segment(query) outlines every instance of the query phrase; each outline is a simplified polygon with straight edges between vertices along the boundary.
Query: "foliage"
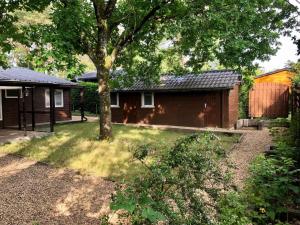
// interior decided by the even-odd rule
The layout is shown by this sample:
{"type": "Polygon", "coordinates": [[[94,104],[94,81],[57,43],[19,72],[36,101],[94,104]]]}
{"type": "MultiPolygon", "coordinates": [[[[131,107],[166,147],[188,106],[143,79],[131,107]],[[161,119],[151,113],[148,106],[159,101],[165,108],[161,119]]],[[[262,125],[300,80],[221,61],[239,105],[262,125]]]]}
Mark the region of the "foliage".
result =
{"type": "Polygon", "coordinates": [[[146,159],[155,149],[148,145],[142,145],[136,148],[134,155],[135,159],[141,161],[147,170],[147,173],[137,178],[133,183],[129,183],[119,189],[114,197],[110,208],[115,211],[122,210],[126,212],[126,215],[133,224],[155,224],[162,220],[170,224],[214,224],[216,217],[216,212],[217,208],[216,201],[221,195],[222,191],[229,187],[228,178],[221,169],[221,161],[224,162],[225,152],[216,136],[211,133],[204,133],[202,134],[196,134],[181,138],[175,142],[175,146],[164,150],[162,155],[157,159],[151,162],[147,162],[146,159]]]}
{"type": "Polygon", "coordinates": [[[293,80],[293,84],[295,85],[299,85],[300,83],[300,62],[296,62],[296,63],[291,62],[290,61],[289,66],[291,69],[293,73],[294,71],[295,75],[295,76],[293,80]]]}
{"type": "Polygon", "coordinates": [[[239,117],[242,118],[248,118],[249,102],[249,91],[252,87],[255,75],[256,75],[256,72],[252,70],[249,70],[245,69],[241,72],[243,78],[242,83],[240,88],[239,97],[239,117]]]}
{"type": "MultiPolygon", "coordinates": [[[[84,87],[84,110],[90,113],[98,114],[99,112],[99,99],[98,86],[96,83],[88,82],[81,82],[80,85],[84,87]]],[[[72,99],[72,105],[73,110],[80,110],[80,90],[78,89],[72,89],[71,95],[72,99]]]]}
{"type": "MultiPolygon", "coordinates": [[[[247,198],[250,205],[254,207],[251,214],[254,221],[260,224],[265,224],[280,218],[281,214],[287,213],[287,206],[294,204],[295,194],[299,194],[300,189],[298,185],[293,182],[294,175],[292,171],[294,168],[294,159],[285,156],[271,157],[267,158],[262,155],[255,160],[250,169],[251,173],[251,177],[248,182],[248,187],[247,198]]],[[[285,147],[284,151],[289,151],[285,147]]]]}
{"type": "Polygon", "coordinates": [[[248,205],[244,198],[245,197],[238,192],[234,191],[230,191],[220,199],[219,204],[220,211],[219,212],[219,220],[218,224],[223,225],[248,225],[252,223],[252,222],[249,216],[249,212],[248,205]]]}

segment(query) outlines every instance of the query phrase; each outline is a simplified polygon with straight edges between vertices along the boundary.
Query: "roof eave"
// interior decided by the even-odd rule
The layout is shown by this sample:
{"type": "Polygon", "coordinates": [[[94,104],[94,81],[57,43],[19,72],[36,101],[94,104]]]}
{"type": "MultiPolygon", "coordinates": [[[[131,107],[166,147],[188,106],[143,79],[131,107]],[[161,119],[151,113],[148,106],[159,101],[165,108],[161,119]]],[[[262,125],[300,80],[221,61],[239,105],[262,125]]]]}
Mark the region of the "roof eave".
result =
{"type": "Polygon", "coordinates": [[[234,86],[230,86],[226,87],[210,88],[196,88],[180,89],[176,88],[178,89],[141,89],[129,90],[119,89],[111,90],[111,92],[118,92],[123,93],[130,92],[134,93],[132,92],[193,92],[210,91],[214,91],[229,90],[234,88],[234,86]]]}

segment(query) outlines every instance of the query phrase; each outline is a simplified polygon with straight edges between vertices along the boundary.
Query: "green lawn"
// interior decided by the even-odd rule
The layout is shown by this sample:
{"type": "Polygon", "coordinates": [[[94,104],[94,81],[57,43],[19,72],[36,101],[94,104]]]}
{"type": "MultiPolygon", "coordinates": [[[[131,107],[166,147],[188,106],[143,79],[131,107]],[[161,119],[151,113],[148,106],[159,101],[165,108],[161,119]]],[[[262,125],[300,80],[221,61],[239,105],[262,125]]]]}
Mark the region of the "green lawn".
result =
{"type": "MultiPolygon", "coordinates": [[[[169,131],[147,128],[137,128],[120,125],[113,125],[114,139],[110,142],[96,140],[98,129],[98,123],[94,122],[82,123],[61,125],[57,125],[55,134],[50,136],[25,142],[20,142],[8,144],[0,147],[0,152],[7,153],[13,153],[28,157],[36,160],[46,162],[55,166],[62,167],[67,167],[80,170],[80,171],[98,175],[104,177],[116,178],[133,176],[141,171],[140,163],[132,159],[130,149],[137,144],[146,143],[153,143],[157,145],[158,153],[165,146],[170,146],[174,143],[176,139],[187,134],[182,132],[169,131]]],[[[232,144],[238,140],[238,136],[234,136],[218,135],[221,139],[224,147],[229,149],[232,144]]]]}

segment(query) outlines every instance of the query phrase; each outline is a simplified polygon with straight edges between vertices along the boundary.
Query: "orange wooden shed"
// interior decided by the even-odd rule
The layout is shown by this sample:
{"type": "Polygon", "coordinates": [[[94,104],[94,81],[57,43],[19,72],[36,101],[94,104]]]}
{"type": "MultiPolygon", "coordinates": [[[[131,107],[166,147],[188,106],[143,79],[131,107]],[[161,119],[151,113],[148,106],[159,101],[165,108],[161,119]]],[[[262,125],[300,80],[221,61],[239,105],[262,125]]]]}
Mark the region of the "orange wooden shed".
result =
{"type": "Polygon", "coordinates": [[[287,85],[290,87],[292,86],[292,80],[295,75],[289,68],[282,68],[284,69],[280,69],[276,70],[266,73],[260,75],[255,78],[254,81],[255,84],[260,83],[278,83],[282,84],[287,85]]]}

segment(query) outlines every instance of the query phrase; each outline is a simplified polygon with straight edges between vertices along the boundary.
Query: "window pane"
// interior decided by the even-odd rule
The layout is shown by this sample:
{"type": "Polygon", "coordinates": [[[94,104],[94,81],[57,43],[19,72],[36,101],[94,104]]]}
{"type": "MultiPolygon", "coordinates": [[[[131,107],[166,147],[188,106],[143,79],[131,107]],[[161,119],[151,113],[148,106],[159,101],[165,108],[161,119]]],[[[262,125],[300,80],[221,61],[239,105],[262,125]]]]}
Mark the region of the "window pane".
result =
{"type": "Polygon", "coordinates": [[[55,91],[55,106],[63,106],[63,92],[61,91],[55,91]]]}
{"type": "Polygon", "coordinates": [[[152,93],[144,93],[144,105],[153,105],[152,98],[152,93]]]}
{"type": "Polygon", "coordinates": [[[49,89],[46,89],[45,93],[45,97],[46,107],[50,107],[50,93],[49,89]]]}
{"type": "Polygon", "coordinates": [[[117,98],[117,93],[111,93],[111,105],[118,105],[117,98]]]}
{"type": "MultiPolygon", "coordinates": [[[[18,95],[18,94],[20,90],[14,89],[10,89],[6,90],[6,96],[9,97],[16,97],[17,99],[18,95]]],[[[20,96],[21,98],[21,95],[20,96]]]]}

